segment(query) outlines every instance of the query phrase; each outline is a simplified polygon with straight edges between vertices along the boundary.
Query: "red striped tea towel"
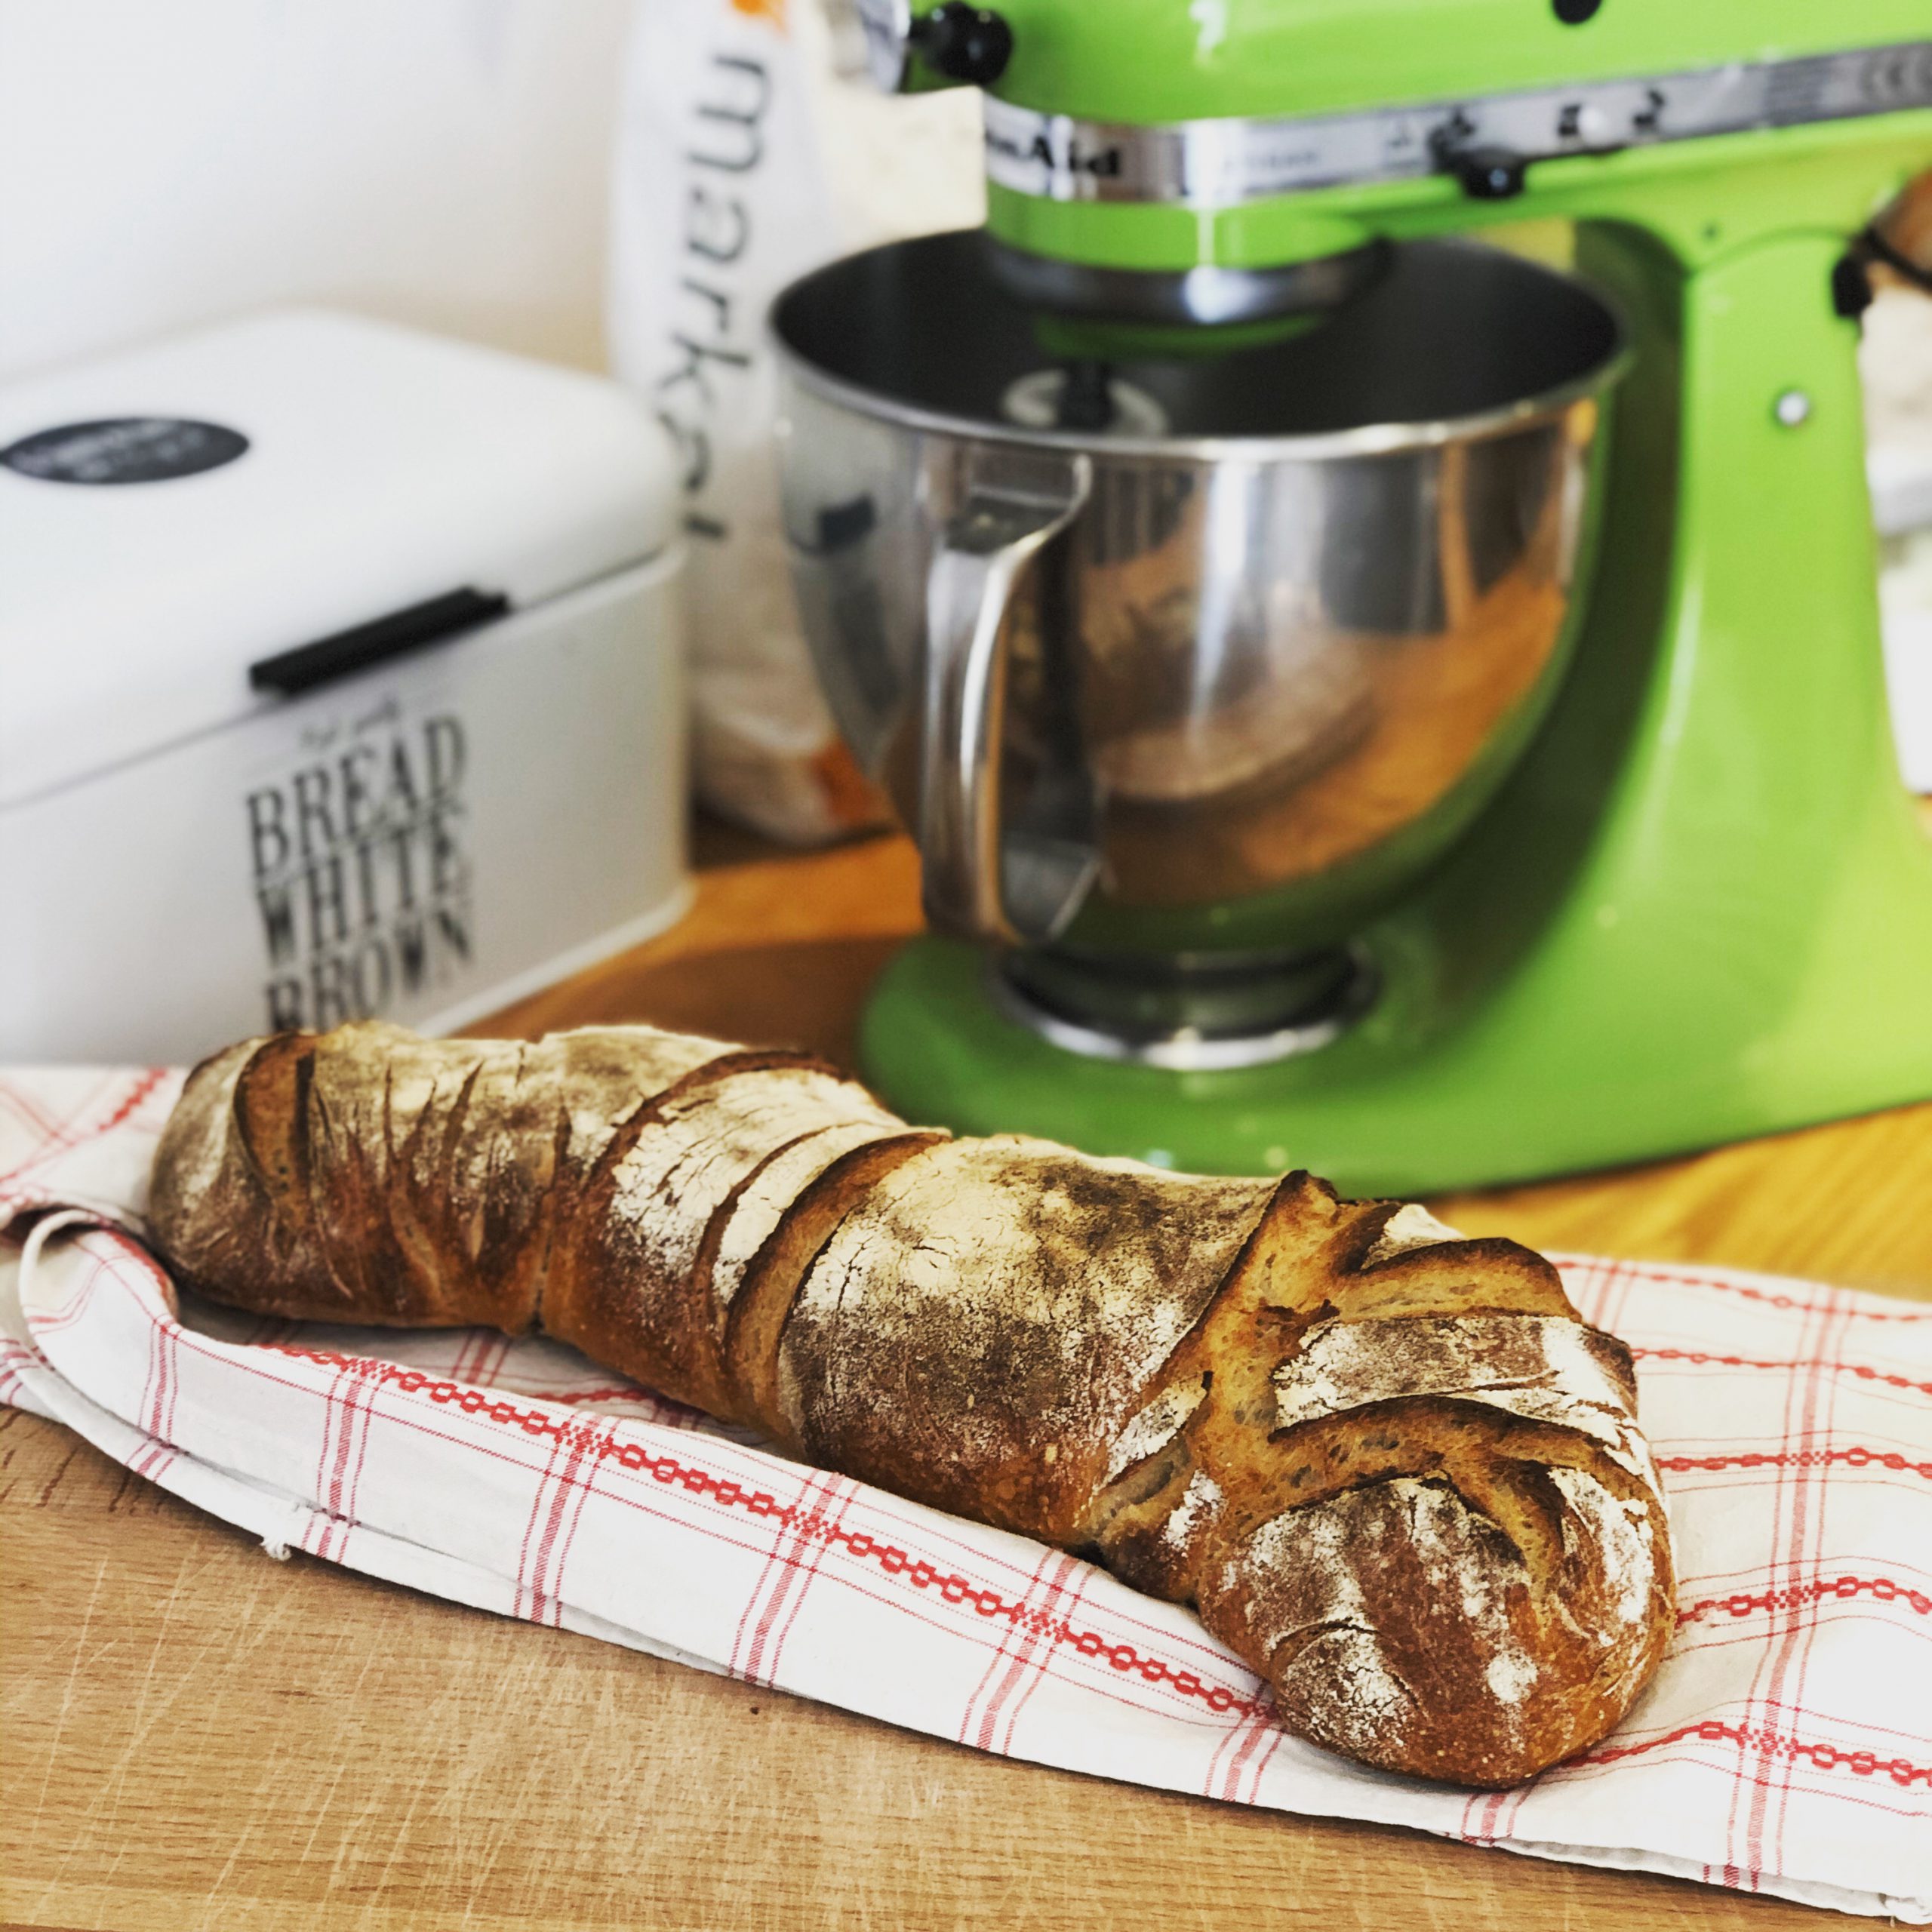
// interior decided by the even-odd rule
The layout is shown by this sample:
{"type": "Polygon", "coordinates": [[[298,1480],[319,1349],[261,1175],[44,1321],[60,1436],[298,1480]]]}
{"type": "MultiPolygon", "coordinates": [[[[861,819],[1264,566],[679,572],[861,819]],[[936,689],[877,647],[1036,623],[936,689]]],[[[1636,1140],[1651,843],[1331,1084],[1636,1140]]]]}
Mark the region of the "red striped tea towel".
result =
{"type": "Polygon", "coordinates": [[[63,1072],[0,1076],[0,1399],[57,1418],[142,1475],[265,1540],[485,1609],[569,1628],[1015,1757],[1264,1807],[1387,1822],[1531,1854],[1673,1874],[1849,1911],[1932,1923],[1932,1308],[1735,1272],[1573,1259],[1561,1264],[1580,1307],[1634,1347],[1646,1426],[1667,1482],[1682,1574],[1675,1645],[1623,1727],[1591,1752],[1505,1795],[1469,1794],[1380,1774],[1321,1752],[1278,1729],[1259,1681],[1183,1610],[1139,1596],[1078,1559],[779,1457],[547,1342],[484,1333],[333,1330],[269,1321],[188,1302],[178,1315],[137,1231],[149,1152],[180,1082],[168,1072],[63,1072]]]}

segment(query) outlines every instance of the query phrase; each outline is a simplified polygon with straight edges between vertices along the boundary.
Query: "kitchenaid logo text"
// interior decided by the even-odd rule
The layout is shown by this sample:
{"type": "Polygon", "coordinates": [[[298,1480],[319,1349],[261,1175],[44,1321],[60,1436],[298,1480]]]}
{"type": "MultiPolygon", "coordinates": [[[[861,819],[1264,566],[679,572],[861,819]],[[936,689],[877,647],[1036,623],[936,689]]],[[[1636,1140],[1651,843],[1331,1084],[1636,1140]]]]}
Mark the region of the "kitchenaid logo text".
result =
{"type": "Polygon", "coordinates": [[[312,761],[248,795],[245,803],[254,889],[262,918],[269,971],[264,991],[270,1027],[325,1027],[383,1012],[399,1001],[448,983],[471,958],[471,866],[462,841],[466,743],[460,719],[447,713],[404,725],[392,702],[352,725],[319,727],[309,735],[312,761]]]}
{"type": "Polygon", "coordinates": [[[1066,181],[1082,178],[1094,180],[1117,180],[1124,173],[1124,152],[1117,143],[1096,147],[1083,145],[1075,134],[1066,133],[1057,142],[1045,129],[1030,134],[996,128],[989,124],[985,134],[989,169],[996,180],[1004,180],[999,165],[1043,171],[1049,180],[1066,181]]]}
{"type": "Polygon", "coordinates": [[[681,157],[686,171],[680,240],[682,269],[670,318],[669,367],[655,386],[660,417],[678,447],[687,502],[686,528],[694,535],[721,540],[729,529],[706,494],[712,475],[712,424],[719,413],[724,386],[745,379],[752,363],[750,343],[759,320],[757,305],[745,300],[736,275],[754,240],[754,218],[746,190],[766,162],[764,124],[773,101],[771,75],[763,62],[747,55],[715,54],[694,103],[691,131],[681,157]]]}

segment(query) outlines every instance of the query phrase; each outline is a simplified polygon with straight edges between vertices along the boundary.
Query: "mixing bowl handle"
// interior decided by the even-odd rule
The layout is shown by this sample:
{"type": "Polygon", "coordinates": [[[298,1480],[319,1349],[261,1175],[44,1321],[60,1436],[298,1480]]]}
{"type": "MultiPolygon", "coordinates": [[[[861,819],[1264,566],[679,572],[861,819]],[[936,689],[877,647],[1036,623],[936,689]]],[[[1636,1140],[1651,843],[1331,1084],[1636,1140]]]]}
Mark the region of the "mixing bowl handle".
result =
{"type": "Polygon", "coordinates": [[[927,637],[918,820],[924,912],[934,929],[957,936],[1008,943],[1047,936],[1017,928],[1001,892],[1001,816],[999,777],[1006,683],[1002,635],[1013,590],[1026,565],[1078,515],[1091,488],[1091,463],[1084,454],[983,448],[969,453],[972,469],[961,504],[945,526],[931,561],[927,586],[927,637]]]}

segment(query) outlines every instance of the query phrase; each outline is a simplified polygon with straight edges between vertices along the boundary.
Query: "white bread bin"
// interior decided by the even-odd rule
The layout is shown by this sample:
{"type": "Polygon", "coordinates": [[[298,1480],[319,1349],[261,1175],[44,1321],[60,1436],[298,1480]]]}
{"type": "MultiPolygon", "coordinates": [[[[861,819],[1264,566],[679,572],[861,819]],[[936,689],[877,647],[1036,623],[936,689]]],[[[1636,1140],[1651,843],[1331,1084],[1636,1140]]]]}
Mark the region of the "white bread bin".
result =
{"type": "Polygon", "coordinates": [[[635,400],[601,380],[362,319],[298,311],[256,317],[0,389],[0,1060],[185,1061],[249,1032],[377,1014],[433,1031],[460,1025],[552,977],[667,925],[685,906],[685,732],[675,485],[663,433],[635,400]]]}

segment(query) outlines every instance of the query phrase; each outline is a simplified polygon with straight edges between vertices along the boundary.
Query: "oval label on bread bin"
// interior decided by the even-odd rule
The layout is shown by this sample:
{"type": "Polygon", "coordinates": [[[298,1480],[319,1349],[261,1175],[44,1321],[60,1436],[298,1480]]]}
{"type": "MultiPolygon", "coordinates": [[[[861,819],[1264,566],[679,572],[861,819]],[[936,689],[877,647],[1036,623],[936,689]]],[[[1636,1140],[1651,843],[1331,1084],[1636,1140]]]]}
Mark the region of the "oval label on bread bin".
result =
{"type": "Polygon", "coordinates": [[[137,417],[69,423],[38,431],[0,450],[0,465],[35,481],[97,486],[152,483],[198,475],[233,462],[248,451],[249,438],[230,428],[208,422],[164,417],[137,417]]]}

